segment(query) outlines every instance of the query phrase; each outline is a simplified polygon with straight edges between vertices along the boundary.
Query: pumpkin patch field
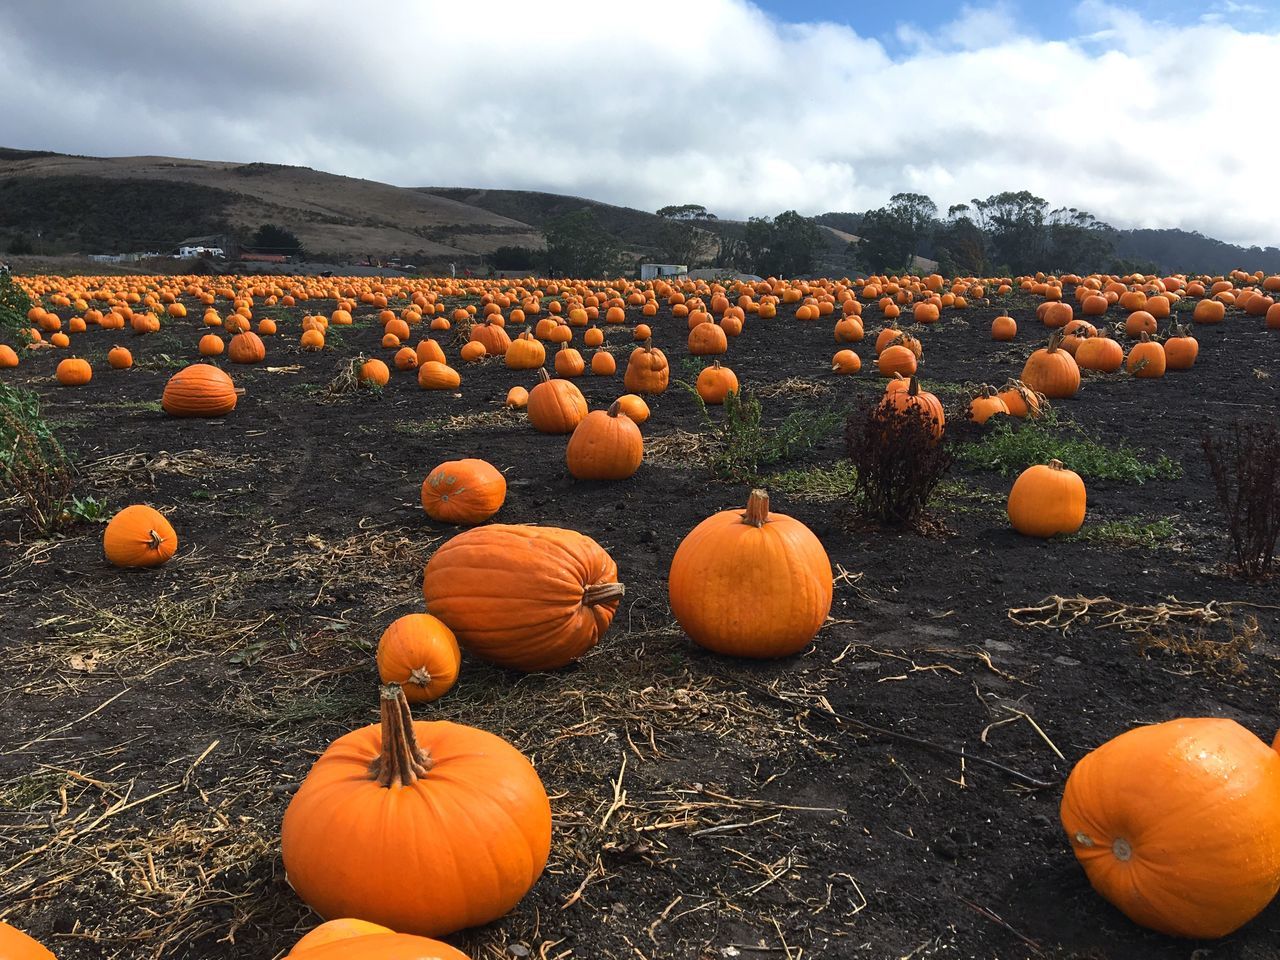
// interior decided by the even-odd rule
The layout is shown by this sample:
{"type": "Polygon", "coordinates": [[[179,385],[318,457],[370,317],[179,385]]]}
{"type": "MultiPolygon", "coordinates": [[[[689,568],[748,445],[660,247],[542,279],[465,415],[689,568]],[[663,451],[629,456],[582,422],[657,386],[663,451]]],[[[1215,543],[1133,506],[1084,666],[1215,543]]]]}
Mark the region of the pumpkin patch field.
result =
{"type": "Polygon", "coordinates": [[[0,603],[0,956],[63,958],[469,957],[474,960],[643,958],[1269,958],[1280,943],[1280,581],[1272,558],[1280,517],[1280,277],[1232,276],[879,277],[799,281],[474,280],[305,276],[5,278],[0,344],[0,603]]]}

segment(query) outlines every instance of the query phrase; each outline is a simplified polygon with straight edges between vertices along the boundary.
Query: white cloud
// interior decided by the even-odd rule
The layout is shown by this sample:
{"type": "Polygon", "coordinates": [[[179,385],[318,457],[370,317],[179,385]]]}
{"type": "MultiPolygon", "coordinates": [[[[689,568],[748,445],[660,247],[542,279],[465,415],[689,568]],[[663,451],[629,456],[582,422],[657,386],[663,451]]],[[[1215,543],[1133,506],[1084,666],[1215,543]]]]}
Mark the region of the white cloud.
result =
{"type": "MultiPolygon", "coordinates": [[[[905,54],[892,58],[879,43],[836,24],[782,25],[743,0],[651,0],[643,4],[397,2],[368,0],[357,6],[301,0],[93,4],[48,0],[14,7],[0,23],[0,89],[7,91],[3,144],[102,155],[156,154],[289,163],[406,185],[459,185],[546,189],[654,209],[668,202],[701,202],[722,215],[866,209],[900,190],[928,191],[941,206],[1006,189],[1031,189],[1055,203],[1083,208],[1120,225],[1183,226],[1234,241],[1276,244],[1280,237],[1268,204],[1280,126],[1248,120],[1242,109],[1274,87],[1274,64],[1280,61],[1280,30],[1247,32],[1224,21],[1155,24],[1123,6],[1087,0],[1078,7],[1079,40],[1049,42],[1027,34],[1003,4],[965,7],[954,22],[925,36],[904,25],[905,54]]],[[[1225,3],[1222,12],[1242,17],[1248,4],[1225,3]]]]}

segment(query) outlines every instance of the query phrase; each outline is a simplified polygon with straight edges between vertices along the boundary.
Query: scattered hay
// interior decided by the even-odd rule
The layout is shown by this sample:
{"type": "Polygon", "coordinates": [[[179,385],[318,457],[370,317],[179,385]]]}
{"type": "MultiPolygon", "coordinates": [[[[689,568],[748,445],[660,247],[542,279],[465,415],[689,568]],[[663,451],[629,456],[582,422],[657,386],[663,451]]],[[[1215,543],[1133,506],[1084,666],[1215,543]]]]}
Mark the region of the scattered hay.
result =
{"type": "Polygon", "coordinates": [[[830,394],[832,390],[830,385],[816,380],[800,377],[792,377],[764,384],[753,388],[755,395],[762,398],[773,398],[785,396],[796,396],[814,398],[830,394]]]}
{"type": "Polygon", "coordinates": [[[82,475],[87,485],[96,490],[109,490],[121,488],[154,487],[156,474],[167,474],[188,477],[203,477],[247,470],[259,463],[259,458],[239,453],[231,455],[196,449],[172,452],[162,450],[155,453],[129,452],[106,457],[93,461],[82,468],[82,475]]]}
{"type": "Polygon", "coordinates": [[[669,433],[645,439],[645,460],[652,464],[661,464],[685,466],[692,462],[700,462],[704,459],[711,444],[711,439],[705,434],[688,431],[678,428],[669,433]]]}

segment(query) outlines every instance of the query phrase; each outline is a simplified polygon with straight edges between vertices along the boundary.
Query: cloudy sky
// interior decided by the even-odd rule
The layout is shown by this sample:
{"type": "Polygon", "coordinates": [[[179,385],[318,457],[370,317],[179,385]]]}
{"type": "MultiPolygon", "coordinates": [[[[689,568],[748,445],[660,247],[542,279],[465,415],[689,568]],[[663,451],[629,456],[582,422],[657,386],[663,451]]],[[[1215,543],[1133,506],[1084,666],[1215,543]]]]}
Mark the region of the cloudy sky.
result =
{"type": "Polygon", "coordinates": [[[97,155],[151,154],[296,164],[403,185],[448,185],[544,189],[652,209],[668,203],[699,202],[723,216],[868,209],[902,189],[928,193],[942,206],[1006,189],[1030,189],[1057,205],[1079,206],[1118,225],[1180,226],[1243,244],[1280,245],[1273,195],[1280,163],[1280,0],[1125,0],[868,3],[831,0],[647,0],[641,3],[388,0],[166,0],[111,3],[0,0],[0,145],[97,155]]]}

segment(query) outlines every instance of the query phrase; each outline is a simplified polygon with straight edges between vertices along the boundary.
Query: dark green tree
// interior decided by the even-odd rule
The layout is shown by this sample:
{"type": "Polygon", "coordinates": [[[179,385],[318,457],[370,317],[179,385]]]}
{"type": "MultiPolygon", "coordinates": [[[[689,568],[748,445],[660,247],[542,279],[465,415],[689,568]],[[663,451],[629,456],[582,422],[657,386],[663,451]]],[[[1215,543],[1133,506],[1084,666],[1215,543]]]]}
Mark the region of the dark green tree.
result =
{"type": "Polygon", "coordinates": [[[935,235],[935,249],[940,271],[947,276],[985,276],[989,274],[985,235],[970,216],[971,208],[966,204],[957,204],[948,208],[947,219],[938,229],[935,235]]]}
{"type": "Polygon", "coordinates": [[[1114,254],[1113,228],[1084,211],[1073,208],[1056,208],[1047,217],[1047,267],[1059,272],[1089,273],[1106,269],[1114,254]]]}
{"type": "Polygon", "coordinates": [[[262,224],[245,245],[256,252],[267,254],[282,254],[287,256],[302,257],[306,254],[298,237],[287,229],[275,224],[262,224]]]}
{"type": "Polygon", "coordinates": [[[896,271],[909,268],[914,258],[927,238],[932,234],[937,213],[937,206],[928,196],[912,193],[900,193],[892,196],[886,206],[863,213],[859,230],[859,241],[851,246],[850,252],[858,265],[869,272],[896,271]]]}
{"type": "Polygon", "coordinates": [[[774,218],[749,218],[743,239],[747,257],[755,273],[761,276],[793,277],[812,271],[816,255],[822,244],[822,233],[814,221],[789,209],[774,218]]]}
{"type": "Polygon", "coordinates": [[[560,215],[548,221],[543,228],[545,242],[544,263],[548,275],[561,277],[602,278],[617,276],[622,270],[623,252],[617,240],[600,226],[593,212],[586,207],[560,215]]]}
{"type": "Polygon", "coordinates": [[[665,262],[675,264],[684,264],[691,268],[710,259],[717,250],[717,239],[711,232],[697,224],[716,220],[715,215],[709,214],[703,206],[694,203],[676,206],[666,206],[656,212],[661,221],[658,232],[658,245],[665,262]]]}
{"type": "Polygon", "coordinates": [[[1027,273],[1045,267],[1048,242],[1046,224],[1047,201],[1025,190],[1015,192],[1007,191],[989,196],[986,200],[972,199],[978,225],[986,234],[995,269],[1005,268],[1012,273],[1027,273]]]}
{"type": "Polygon", "coordinates": [[[539,262],[539,251],[527,247],[511,245],[503,245],[485,255],[484,259],[493,269],[506,270],[534,270],[539,262]]]}
{"type": "Polygon", "coordinates": [[[668,205],[656,211],[657,216],[671,220],[704,222],[718,220],[717,216],[707,211],[704,205],[696,204],[684,204],[682,205],[668,205]]]}

